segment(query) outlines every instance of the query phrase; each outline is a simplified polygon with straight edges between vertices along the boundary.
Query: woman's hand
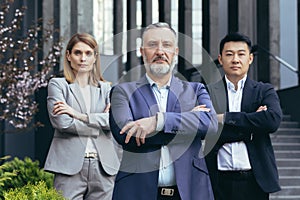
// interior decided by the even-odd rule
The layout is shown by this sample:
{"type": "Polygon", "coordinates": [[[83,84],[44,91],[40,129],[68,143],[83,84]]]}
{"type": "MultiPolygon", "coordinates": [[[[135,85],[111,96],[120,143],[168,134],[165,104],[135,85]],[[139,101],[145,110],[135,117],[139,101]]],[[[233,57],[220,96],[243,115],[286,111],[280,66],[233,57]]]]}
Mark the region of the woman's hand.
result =
{"type": "Polygon", "coordinates": [[[105,108],[103,112],[106,113],[108,113],[111,105],[112,104],[108,103],[105,108]]]}
{"type": "Polygon", "coordinates": [[[54,103],[53,112],[54,115],[58,115],[65,114],[69,115],[69,116],[82,121],[84,122],[88,122],[88,118],[86,114],[83,114],[75,110],[67,104],[66,103],[61,101],[58,101],[54,103]]]}
{"type": "Polygon", "coordinates": [[[54,103],[53,112],[54,115],[68,114],[70,117],[74,117],[75,113],[75,110],[64,102],[60,101],[58,101],[54,103]]]}

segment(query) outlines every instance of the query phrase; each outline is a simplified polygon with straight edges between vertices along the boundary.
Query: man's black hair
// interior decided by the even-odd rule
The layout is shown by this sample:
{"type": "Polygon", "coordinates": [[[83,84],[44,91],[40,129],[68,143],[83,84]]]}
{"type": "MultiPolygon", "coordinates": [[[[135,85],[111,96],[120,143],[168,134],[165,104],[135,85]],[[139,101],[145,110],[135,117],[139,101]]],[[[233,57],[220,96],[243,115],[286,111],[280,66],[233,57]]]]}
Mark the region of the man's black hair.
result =
{"type": "Polygon", "coordinates": [[[247,36],[238,32],[233,32],[228,34],[221,40],[219,48],[219,52],[221,55],[225,44],[225,43],[233,41],[234,42],[244,42],[246,43],[248,47],[250,52],[252,52],[252,46],[250,38],[247,36]]]}

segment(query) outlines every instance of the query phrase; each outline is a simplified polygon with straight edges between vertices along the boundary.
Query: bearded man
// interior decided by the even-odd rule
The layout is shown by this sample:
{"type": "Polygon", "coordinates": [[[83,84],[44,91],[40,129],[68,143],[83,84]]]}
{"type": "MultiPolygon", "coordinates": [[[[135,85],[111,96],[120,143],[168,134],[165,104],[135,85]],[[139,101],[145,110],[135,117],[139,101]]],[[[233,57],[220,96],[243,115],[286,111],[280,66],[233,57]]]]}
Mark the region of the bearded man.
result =
{"type": "Polygon", "coordinates": [[[159,22],[145,28],[142,37],[142,45],[140,49],[147,73],[138,81],[123,83],[116,85],[111,92],[110,126],[115,139],[123,148],[123,157],[120,169],[116,177],[113,195],[113,200],[153,200],[158,199],[186,200],[213,199],[213,195],[210,180],[201,149],[201,141],[209,133],[216,133],[217,127],[217,118],[209,96],[203,84],[184,81],[177,78],[172,74],[179,51],[177,44],[177,34],[168,24],[159,22]]]}

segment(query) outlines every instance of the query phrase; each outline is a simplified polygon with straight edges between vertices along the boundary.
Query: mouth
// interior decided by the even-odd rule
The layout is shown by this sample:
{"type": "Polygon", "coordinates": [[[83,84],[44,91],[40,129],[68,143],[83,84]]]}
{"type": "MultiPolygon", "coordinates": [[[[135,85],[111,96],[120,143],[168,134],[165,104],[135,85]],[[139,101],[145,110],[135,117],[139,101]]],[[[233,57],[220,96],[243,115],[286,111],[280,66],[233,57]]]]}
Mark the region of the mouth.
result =
{"type": "Polygon", "coordinates": [[[232,71],[233,70],[237,70],[241,68],[238,66],[231,66],[232,71]]]}
{"type": "Polygon", "coordinates": [[[88,66],[85,64],[80,64],[78,65],[80,68],[84,68],[88,66]]]}

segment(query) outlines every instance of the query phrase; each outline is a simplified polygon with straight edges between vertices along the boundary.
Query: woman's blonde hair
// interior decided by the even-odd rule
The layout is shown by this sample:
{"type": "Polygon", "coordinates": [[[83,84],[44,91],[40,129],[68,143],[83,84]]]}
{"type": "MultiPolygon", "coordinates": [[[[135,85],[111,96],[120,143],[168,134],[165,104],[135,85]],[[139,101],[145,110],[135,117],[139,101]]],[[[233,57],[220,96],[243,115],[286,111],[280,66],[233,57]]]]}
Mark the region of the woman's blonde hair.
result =
{"type": "Polygon", "coordinates": [[[66,79],[68,82],[72,83],[76,80],[76,75],[73,70],[67,58],[68,53],[71,53],[73,48],[78,42],[82,42],[86,44],[91,47],[94,51],[95,57],[96,57],[96,61],[93,68],[90,73],[89,83],[95,86],[98,86],[98,82],[101,81],[105,81],[103,77],[102,78],[100,63],[100,55],[98,52],[98,45],[94,37],[87,33],[75,33],[71,38],[68,43],[65,51],[64,60],[64,75],[66,79]]]}

